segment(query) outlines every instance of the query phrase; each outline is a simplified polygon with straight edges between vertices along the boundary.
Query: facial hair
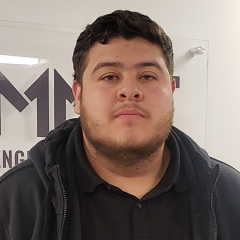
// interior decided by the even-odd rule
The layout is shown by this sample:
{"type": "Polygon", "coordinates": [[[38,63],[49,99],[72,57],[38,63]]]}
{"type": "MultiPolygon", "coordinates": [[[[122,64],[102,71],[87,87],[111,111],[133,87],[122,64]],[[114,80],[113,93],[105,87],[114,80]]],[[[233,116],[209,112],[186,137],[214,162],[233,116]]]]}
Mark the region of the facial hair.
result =
{"type": "Polygon", "coordinates": [[[101,126],[99,124],[97,120],[92,117],[83,104],[81,104],[81,120],[82,130],[85,136],[87,141],[94,150],[95,152],[95,156],[101,156],[105,158],[113,164],[117,166],[124,167],[129,167],[141,162],[146,162],[160,150],[169,135],[172,125],[174,112],[174,108],[173,103],[171,108],[167,114],[160,119],[154,128],[156,133],[145,141],[134,143],[131,141],[119,142],[107,136],[107,132],[105,136],[99,136],[98,130],[101,126]]]}

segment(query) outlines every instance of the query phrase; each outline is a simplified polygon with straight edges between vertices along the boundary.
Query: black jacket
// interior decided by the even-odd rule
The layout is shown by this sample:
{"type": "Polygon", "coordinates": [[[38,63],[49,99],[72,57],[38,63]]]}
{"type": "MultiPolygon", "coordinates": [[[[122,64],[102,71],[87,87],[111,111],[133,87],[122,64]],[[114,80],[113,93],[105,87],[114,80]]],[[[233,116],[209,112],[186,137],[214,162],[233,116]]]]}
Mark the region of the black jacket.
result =
{"type": "MultiPolygon", "coordinates": [[[[79,118],[66,121],[48,135],[45,140],[41,141],[34,147],[30,150],[30,158],[12,169],[3,175],[0,179],[0,240],[59,240],[72,239],[81,240],[81,224],[79,198],[77,187],[75,169],[75,155],[73,129],[79,121],[79,118]]],[[[177,140],[185,171],[187,175],[189,186],[193,191],[190,201],[192,229],[193,229],[193,240],[236,240],[240,239],[240,173],[226,164],[209,157],[207,153],[202,149],[190,138],[185,134],[173,126],[171,132],[177,140]],[[208,209],[209,215],[208,219],[202,219],[199,210],[204,205],[208,209]]]]}

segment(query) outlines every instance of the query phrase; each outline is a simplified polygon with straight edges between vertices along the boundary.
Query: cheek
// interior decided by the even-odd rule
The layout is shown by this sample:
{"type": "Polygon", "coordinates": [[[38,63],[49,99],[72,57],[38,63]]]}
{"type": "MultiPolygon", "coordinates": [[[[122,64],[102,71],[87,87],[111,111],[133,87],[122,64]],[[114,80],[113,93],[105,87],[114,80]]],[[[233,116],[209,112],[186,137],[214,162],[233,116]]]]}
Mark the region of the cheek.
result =
{"type": "Polygon", "coordinates": [[[106,112],[110,107],[114,101],[114,94],[109,90],[98,88],[94,87],[96,88],[92,88],[84,89],[84,90],[82,94],[82,103],[87,110],[91,112],[91,115],[94,115],[105,112],[104,113],[106,114],[106,112]]]}
{"type": "Polygon", "coordinates": [[[150,91],[149,96],[151,100],[151,102],[152,108],[153,108],[157,111],[169,111],[169,107],[170,109],[172,107],[173,97],[172,92],[169,88],[165,88],[161,87],[162,88],[155,88],[150,91]]]}

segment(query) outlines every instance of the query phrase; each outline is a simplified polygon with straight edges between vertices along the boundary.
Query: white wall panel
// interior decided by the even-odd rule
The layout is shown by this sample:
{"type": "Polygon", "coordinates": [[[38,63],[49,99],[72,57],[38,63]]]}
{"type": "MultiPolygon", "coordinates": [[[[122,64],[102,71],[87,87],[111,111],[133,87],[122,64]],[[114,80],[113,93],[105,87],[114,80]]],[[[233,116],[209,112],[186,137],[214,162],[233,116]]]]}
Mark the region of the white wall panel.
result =
{"type": "Polygon", "coordinates": [[[112,11],[116,9],[126,9],[135,10],[147,14],[160,24],[171,37],[190,39],[200,39],[207,40],[209,44],[208,85],[206,148],[211,155],[240,169],[240,163],[238,155],[238,141],[240,130],[240,113],[239,109],[240,97],[239,93],[240,83],[239,75],[240,37],[240,19],[239,15],[240,1],[236,0],[227,1],[223,0],[205,0],[199,1],[181,0],[183,1],[173,0],[168,1],[160,0],[152,0],[146,1],[128,0],[116,1],[104,0],[100,2],[96,0],[85,1],[73,0],[67,1],[61,0],[43,1],[39,2],[27,0],[20,1],[14,0],[0,0],[0,25],[2,20],[10,22],[14,21],[18,23],[23,22],[31,24],[42,24],[50,28],[58,28],[59,26],[69,29],[79,29],[79,33],[87,23],[91,23],[98,16],[112,11]]]}

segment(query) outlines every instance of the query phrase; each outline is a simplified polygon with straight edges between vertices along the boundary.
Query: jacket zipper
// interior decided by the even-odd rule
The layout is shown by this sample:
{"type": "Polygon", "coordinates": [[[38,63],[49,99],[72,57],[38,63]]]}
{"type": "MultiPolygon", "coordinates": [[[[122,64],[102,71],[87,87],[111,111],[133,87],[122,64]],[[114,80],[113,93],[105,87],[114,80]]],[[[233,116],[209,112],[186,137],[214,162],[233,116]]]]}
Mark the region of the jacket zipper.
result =
{"type": "Polygon", "coordinates": [[[216,186],[218,180],[220,175],[220,169],[217,177],[214,183],[211,193],[211,209],[213,217],[214,223],[214,240],[217,240],[218,236],[218,230],[217,221],[216,214],[214,209],[214,205],[213,201],[214,201],[213,199],[214,193],[216,186]]]}
{"type": "Polygon", "coordinates": [[[64,202],[62,203],[64,204],[63,209],[63,216],[60,232],[60,240],[62,240],[63,234],[63,230],[66,218],[67,212],[67,199],[66,192],[64,186],[62,182],[62,178],[61,177],[59,165],[57,165],[58,178],[59,180],[63,195],[64,202]]]}

